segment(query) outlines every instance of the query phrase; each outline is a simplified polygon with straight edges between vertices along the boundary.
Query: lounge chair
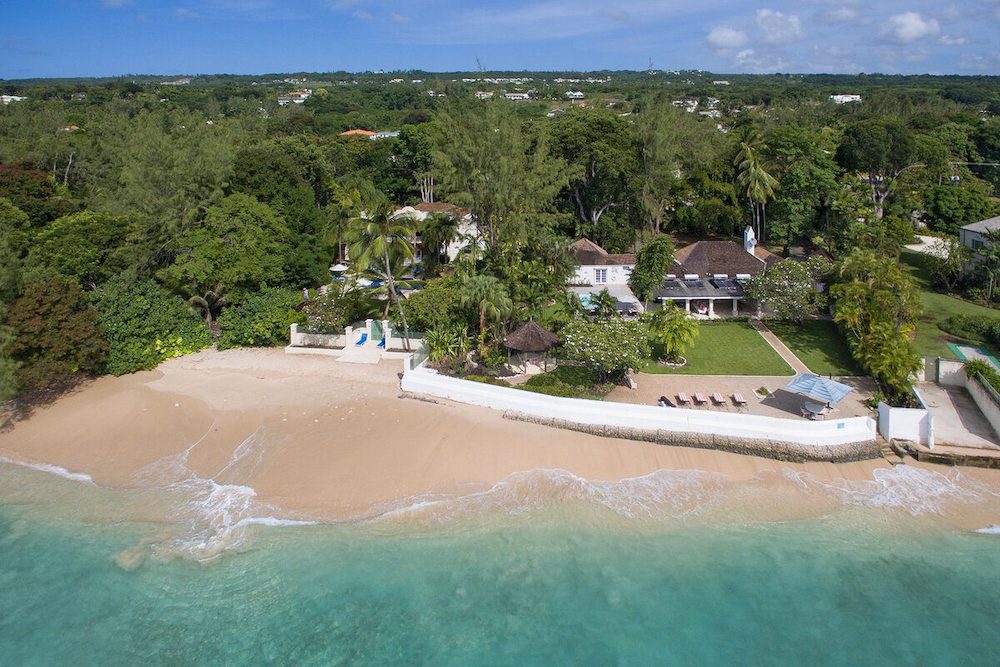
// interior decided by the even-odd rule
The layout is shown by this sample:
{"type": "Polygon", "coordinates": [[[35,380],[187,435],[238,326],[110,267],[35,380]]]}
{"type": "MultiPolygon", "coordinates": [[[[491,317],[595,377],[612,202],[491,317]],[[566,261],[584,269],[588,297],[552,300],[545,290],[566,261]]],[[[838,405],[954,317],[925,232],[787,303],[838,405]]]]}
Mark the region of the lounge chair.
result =
{"type": "Polygon", "coordinates": [[[707,403],[707,399],[699,392],[694,393],[694,402],[699,405],[703,405],[703,404],[707,403]]]}
{"type": "Polygon", "coordinates": [[[743,395],[739,393],[733,393],[732,398],[734,402],[737,406],[743,407],[747,407],[747,402],[743,395]]]}
{"type": "Polygon", "coordinates": [[[368,332],[363,332],[359,340],[354,344],[357,346],[362,346],[367,342],[368,338],[368,332]]]}
{"type": "Polygon", "coordinates": [[[690,401],[689,397],[683,392],[677,392],[677,399],[679,404],[688,404],[690,401]]]}
{"type": "Polygon", "coordinates": [[[383,337],[378,344],[377,347],[383,349],[386,347],[386,337],[383,337]]]}
{"type": "Polygon", "coordinates": [[[720,393],[716,392],[711,395],[711,399],[714,405],[720,406],[725,404],[725,400],[723,398],[720,393]]]}

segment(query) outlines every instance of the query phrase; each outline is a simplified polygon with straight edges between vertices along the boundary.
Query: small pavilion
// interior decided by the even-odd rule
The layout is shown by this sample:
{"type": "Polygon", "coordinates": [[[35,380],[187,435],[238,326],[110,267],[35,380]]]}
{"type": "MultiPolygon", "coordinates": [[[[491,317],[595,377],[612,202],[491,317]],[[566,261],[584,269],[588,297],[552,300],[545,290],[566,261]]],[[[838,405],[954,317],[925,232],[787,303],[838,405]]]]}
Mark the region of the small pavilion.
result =
{"type": "Polygon", "coordinates": [[[543,328],[532,320],[529,321],[504,338],[504,343],[508,350],[508,363],[510,359],[511,350],[517,352],[524,372],[528,373],[528,361],[533,357],[536,362],[541,354],[543,370],[547,370],[547,352],[559,343],[559,337],[543,328]]]}

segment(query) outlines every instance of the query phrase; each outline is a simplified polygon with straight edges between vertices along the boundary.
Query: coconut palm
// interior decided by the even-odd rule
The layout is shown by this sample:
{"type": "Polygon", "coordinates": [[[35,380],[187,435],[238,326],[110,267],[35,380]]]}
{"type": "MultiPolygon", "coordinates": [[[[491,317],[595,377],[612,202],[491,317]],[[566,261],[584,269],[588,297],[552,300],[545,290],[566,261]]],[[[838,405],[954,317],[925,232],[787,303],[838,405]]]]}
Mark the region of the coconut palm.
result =
{"type": "Polygon", "coordinates": [[[513,308],[513,304],[507,289],[501,281],[493,276],[483,275],[469,277],[463,284],[461,302],[463,306],[477,308],[479,317],[480,354],[485,347],[485,341],[488,321],[497,322],[510,315],[513,308]]]}
{"type": "Polygon", "coordinates": [[[747,141],[741,142],[734,163],[737,169],[736,184],[743,192],[751,204],[753,227],[758,238],[763,243],[766,239],[766,204],[774,195],[779,182],[764,169],[757,150],[752,143],[753,139],[748,137],[747,141]]]}
{"type": "Polygon", "coordinates": [[[619,315],[617,307],[617,299],[609,293],[608,289],[604,289],[592,297],[590,302],[592,307],[598,316],[603,318],[614,317],[619,315]]]}
{"type": "Polygon", "coordinates": [[[394,276],[394,269],[400,263],[413,258],[414,253],[411,239],[415,236],[415,221],[411,216],[394,214],[394,208],[388,201],[378,201],[369,204],[348,223],[347,237],[350,242],[350,257],[356,272],[372,274],[382,281],[387,290],[388,305],[396,305],[403,328],[405,349],[409,350],[409,332],[402,303],[397,292],[397,281],[394,276]]]}
{"type": "Polygon", "coordinates": [[[699,334],[699,327],[697,321],[688,317],[686,312],[674,306],[665,306],[655,313],[649,320],[650,330],[654,340],[662,346],[666,359],[676,361],[684,351],[693,345],[699,334]]]}

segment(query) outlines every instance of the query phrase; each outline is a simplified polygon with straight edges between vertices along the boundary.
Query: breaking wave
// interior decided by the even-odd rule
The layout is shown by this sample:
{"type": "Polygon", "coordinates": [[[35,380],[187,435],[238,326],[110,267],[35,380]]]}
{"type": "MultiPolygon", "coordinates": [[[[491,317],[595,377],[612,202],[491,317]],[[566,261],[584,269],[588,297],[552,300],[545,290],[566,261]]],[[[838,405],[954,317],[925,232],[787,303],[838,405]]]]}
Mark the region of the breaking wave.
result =
{"type": "Polygon", "coordinates": [[[55,475],[69,480],[94,485],[92,477],[85,473],[73,472],[63,467],[55,465],[30,463],[11,459],[6,457],[0,457],[0,463],[15,465],[55,475]]]}
{"type": "Polygon", "coordinates": [[[877,508],[900,509],[914,515],[942,512],[947,503],[969,504],[979,502],[997,494],[983,485],[962,475],[959,469],[953,468],[943,473],[906,465],[899,465],[889,469],[877,469],[873,471],[873,479],[861,481],[840,480],[828,481],[820,480],[808,473],[785,469],[781,472],[786,478],[809,490],[817,490],[831,495],[845,504],[877,508]]]}

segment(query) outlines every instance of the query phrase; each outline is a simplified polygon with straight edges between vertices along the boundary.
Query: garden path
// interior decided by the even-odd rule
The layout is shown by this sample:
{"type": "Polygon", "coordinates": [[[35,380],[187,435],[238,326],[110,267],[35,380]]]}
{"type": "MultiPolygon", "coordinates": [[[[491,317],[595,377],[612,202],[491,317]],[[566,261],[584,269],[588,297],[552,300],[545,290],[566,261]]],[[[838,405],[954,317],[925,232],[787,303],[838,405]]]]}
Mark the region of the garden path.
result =
{"type": "Polygon", "coordinates": [[[805,364],[762,322],[759,319],[751,318],[750,323],[768,343],[793,369],[798,374],[811,372],[805,364]]]}

